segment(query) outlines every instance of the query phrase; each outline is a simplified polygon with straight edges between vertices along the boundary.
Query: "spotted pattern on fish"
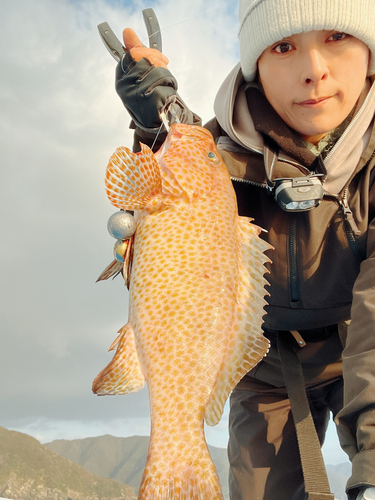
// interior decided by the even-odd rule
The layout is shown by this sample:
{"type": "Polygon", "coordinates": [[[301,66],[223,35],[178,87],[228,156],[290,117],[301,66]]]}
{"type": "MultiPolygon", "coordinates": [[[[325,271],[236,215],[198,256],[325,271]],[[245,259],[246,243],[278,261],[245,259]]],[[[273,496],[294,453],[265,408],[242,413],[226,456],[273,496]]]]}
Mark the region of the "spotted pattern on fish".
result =
{"type": "Polygon", "coordinates": [[[130,284],[129,322],[118,340],[116,353],[112,361],[94,380],[94,392],[101,394],[125,394],[146,380],[149,392],[151,416],[151,432],[149,453],[138,498],[142,500],[168,499],[223,500],[220,484],[204,438],[204,418],[210,426],[219,422],[227,396],[242,377],[261,360],[268,350],[268,342],[261,329],[264,301],[264,263],[269,260],[263,253],[271,247],[259,237],[260,229],[245,218],[238,216],[235,194],[226,168],[208,131],[200,127],[174,124],[163,146],[155,156],[145,145],[138,155],[125,148],[119,148],[110,159],[106,179],[107,194],[113,204],[120,209],[136,210],[137,229],[134,238],[134,250],[130,284]]]}

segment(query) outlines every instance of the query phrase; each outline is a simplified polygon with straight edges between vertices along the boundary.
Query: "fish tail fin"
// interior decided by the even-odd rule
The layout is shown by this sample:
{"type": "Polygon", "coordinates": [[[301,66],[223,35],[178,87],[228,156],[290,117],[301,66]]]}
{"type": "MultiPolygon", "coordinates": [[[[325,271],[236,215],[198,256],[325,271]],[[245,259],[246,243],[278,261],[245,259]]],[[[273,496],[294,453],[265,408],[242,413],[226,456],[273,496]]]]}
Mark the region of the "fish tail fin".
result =
{"type": "Polygon", "coordinates": [[[136,349],[134,333],[129,323],[121,328],[118,336],[111,346],[109,350],[113,350],[117,346],[116,352],[112,360],[97,376],[93,382],[92,391],[98,395],[120,395],[138,391],[144,386],[145,380],[140,365],[136,349]]]}
{"type": "Polygon", "coordinates": [[[230,337],[233,342],[229,342],[227,351],[220,368],[219,374],[205,410],[205,422],[212,427],[220,421],[226,401],[230,393],[244,375],[257,365],[267,353],[269,348],[269,341],[262,335],[262,327],[266,294],[265,287],[268,284],[264,276],[267,271],[264,264],[271,260],[263,253],[274,248],[259,237],[261,230],[258,226],[250,223],[251,219],[244,217],[238,217],[238,227],[240,247],[239,252],[239,275],[237,319],[230,337]]]}
{"type": "Polygon", "coordinates": [[[168,465],[164,464],[153,472],[153,468],[152,463],[146,466],[138,496],[138,500],[158,500],[162,499],[175,500],[224,500],[218,476],[213,463],[207,464],[203,467],[196,464],[199,460],[199,457],[195,457],[194,463],[188,464],[174,464],[168,471],[168,465]]]}
{"type": "Polygon", "coordinates": [[[159,165],[150,148],[145,145],[141,144],[141,153],[134,153],[126,147],[117,148],[111,157],[107,166],[105,182],[106,188],[106,193],[111,203],[119,209],[130,210],[135,210],[143,208],[153,204],[156,199],[160,198],[162,191],[162,185],[159,165]]]}

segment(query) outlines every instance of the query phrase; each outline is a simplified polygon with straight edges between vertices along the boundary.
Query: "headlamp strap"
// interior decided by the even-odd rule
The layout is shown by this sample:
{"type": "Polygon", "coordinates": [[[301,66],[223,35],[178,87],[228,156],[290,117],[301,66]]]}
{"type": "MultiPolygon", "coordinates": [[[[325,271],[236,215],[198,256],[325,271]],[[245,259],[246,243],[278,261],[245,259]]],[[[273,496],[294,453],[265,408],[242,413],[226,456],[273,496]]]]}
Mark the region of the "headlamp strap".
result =
{"type": "Polygon", "coordinates": [[[267,188],[271,193],[275,186],[275,182],[272,180],[274,168],[276,164],[278,157],[278,151],[271,147],[268,141],[264,140],[264,161],[265,169],[267,184],[267,188]]]}
{"type": "Polygon", "coordinates": [[[321,178],[322,182],[326,177],[327,176],[327,172],[323,159],[321,155],[319,155],[310,167],[311,171],[321,178]]]}

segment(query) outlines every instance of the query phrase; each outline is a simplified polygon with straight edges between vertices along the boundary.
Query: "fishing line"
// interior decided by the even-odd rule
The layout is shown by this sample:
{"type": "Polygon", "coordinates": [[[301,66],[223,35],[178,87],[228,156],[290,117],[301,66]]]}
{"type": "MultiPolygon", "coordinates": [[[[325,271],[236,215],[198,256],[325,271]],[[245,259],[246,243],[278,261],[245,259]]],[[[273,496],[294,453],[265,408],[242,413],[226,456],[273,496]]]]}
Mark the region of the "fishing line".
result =
{"type": "MultiPolygon", "coordinates": [[[[182,24],[186,23],[192,20],[193,20],[210,15],[227,8],[227,6],[223,6],[214,10],[197,15],[191,18],[186,19],[173,24],[164,26],[154,32],[150,35],[150,37],[155,35],[159,33],[163,30],[182,24]]],[[[141,42],[142,45],[139,44],[134,46],[133,48],[141,46],[146,46],[142,43],[144,42],[148,42],[149,36],[142,41],[141,42]]]]}
{"type": "Polygon", "coordinates": [[[159,128],[155,138],[152,145],[150,149],[151,149],[152,152],[155,145],[160,133],[162,128],[163,128],[164,124],[163,122],[162,122],[159,128]]]}
{"type": "MultiPolygon", "coordinates": [[[[214,10],[200,14],[191,18],[186,19],[173,24],[164,26],[152,33],[145,39],[138,44],[132,48],[141,47],[145,47],[144,42],[148,41],[151,37],[159,33],[163,30],[182,24],[186,23],[193,20],[213,14],[226,8],[226,6],[224,6],[214,10]]],[[[169,128],[165,113],[164,118],[158,130],[155,138],[153,142],[151,148],[152,152],[163,127],[164,126],[168,132],[169,128]]],[[[120,63],[124,72],[123,65],[122,67],[124,55],[120,63]]],[[[174,116],[175,120],[178,117],[174,116]]]]}
{"type": "MultiPolygon", "coordinates": [[[[161,31],[178,25],[186,23],[192,20],[193,20],[213,14],[226,8],[227,8],[227,6],[223,6],[214,10],[200,14],[191,18],[186,19],[173,24],[164,26],[152,33],[146,38],[142,40],[140,40],[140,43],[133,46],[132,48],[143,47],[147,47],[144,43],[148,42],[151,37],[157,34],[161,33],[161,31]]],[[[123,66],[123,60],[125,56],[124,54],[121,61],[121,66],[124,72],[125,72],[125,70],[123,66]]]]}

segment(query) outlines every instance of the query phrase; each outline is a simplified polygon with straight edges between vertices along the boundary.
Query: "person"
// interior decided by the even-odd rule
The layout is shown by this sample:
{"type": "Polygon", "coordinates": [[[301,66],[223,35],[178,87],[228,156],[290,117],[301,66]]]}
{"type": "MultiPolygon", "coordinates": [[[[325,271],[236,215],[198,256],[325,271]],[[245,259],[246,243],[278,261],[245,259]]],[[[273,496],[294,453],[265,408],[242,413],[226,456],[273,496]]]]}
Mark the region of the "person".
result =
{"type": "MultiPolygon", "coordinates": [[[[330,412],[334,415],[341,446],[352,461],[352,474],[346,487],[349,500],[375,499],[375,140],[374,122],[375,102],[375,30],[375,2],[371,0],[239,0],[239,30],[240,62],[223,82],[215,102],[215,117],[205,126],[211,131],[232,178],[237,197],[239,214],[253,217],[255,223],[268,231],[262,236],[274,247],[267,277],[269,283],[263,330],[270,343],[269,354],[242,379],[231,395],[229,425],[230,492],[232,500],[302,500],[307,495],[287,384],[287,368],[282,353],[286,346],[301,366],[304,386],[319,440],[323,443],[330,412]]],[[[158,148],[166,135],[161,132],[159,111],[170,97],[177,94],[177,82],[168,70],[168,60],[162,53],[143,47],[134,31],[126,28],[123,41],[129,51],[116,69],[116,90],[131,115],[135,136],[134,149],[138,150],[140,141],[158,148]]],[[[177,95],[176,102],[180,121],[199,125],[199,119],[177,95]]]]}

